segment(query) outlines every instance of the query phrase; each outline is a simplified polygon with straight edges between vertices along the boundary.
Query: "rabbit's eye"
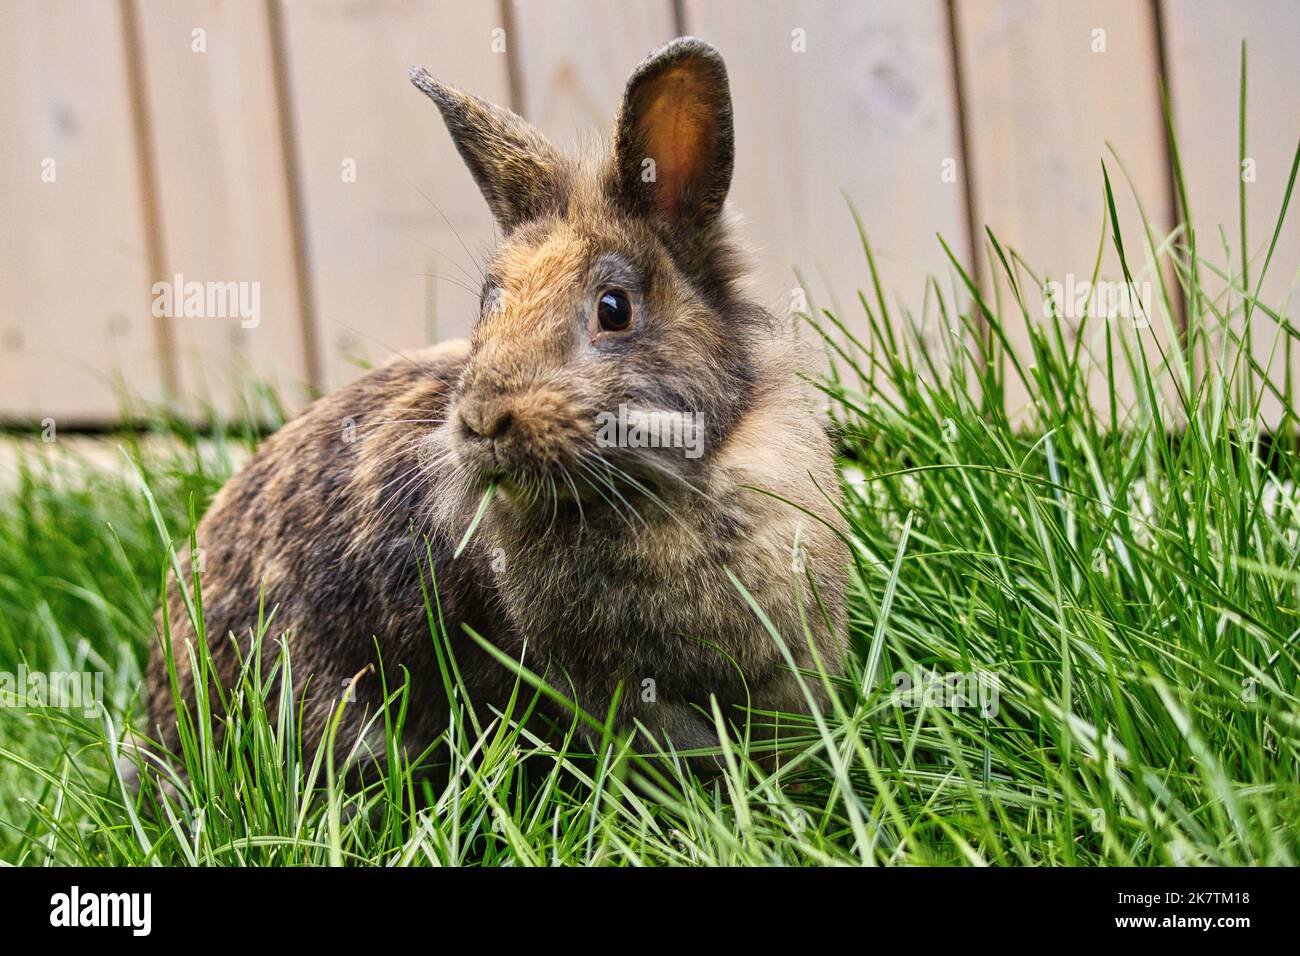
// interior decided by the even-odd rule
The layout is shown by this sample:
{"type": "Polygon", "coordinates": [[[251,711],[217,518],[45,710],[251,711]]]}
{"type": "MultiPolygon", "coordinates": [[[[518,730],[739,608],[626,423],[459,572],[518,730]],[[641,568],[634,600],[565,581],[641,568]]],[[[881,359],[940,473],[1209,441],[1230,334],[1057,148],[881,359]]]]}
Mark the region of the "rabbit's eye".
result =
{"type": "Polygon", "coordinates": [[[617,332],[626,330],[631,324],[633,316],[631,303],[626,293],[618,289],[610,289],[601,294],[597,304],[597,316],[601,329],[605,331],[617,332]]]}

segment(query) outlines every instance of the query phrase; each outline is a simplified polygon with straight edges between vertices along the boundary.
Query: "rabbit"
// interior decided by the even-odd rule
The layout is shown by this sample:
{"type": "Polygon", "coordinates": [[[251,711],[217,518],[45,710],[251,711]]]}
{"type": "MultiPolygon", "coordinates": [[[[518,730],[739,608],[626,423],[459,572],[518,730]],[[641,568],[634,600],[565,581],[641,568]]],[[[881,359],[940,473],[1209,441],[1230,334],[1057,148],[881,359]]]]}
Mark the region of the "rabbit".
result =
{"type": "MultiPolygon", "coordinates": [[[[306,747],[320,742],[346,693],[337,740],[383,758],[381,661],[390,692],[410,673],[406,734],[426,746],[447,728],[451,709],[421,583],[423,562],[468,700],[476,707],[504,709],[520,676],[500,655],[536,673],[584,712],[638,737],[645,750],[717,747],[717,713],[734,724],[750,711],[805,711],[842,668],[846,650],[845,594],[849,562],[839,485],[823,411],[799,373],[801,353],[790,325],[746,298],[744,254],[725,203],[734,170],[733,114],[725,64],[713,45],[685,36],[650,53],[628,80],[610,144],[581,159],[568,159],[521,117],[413,69],[410,80],[433,100],[502,233],[484,269],[481,312],[469,341],[450,341],[395,358],[314,404],[270,437],[217,495],[196,530],[205,631],[219,682],[232,686],[258,623],[259,602],[273,615],[262,653],[269,660],[281,633],[291,652],[306,747]],[[460,555],[456,552],[491,486],[496,488],[460,555]],[[469,631],[499,650],[491,655],[469,631]]],[[[149,733],[168,748],[178,747],[175,701],[161,638],[145,678],[149,733]]],[[[188,649],[196,639],[181,590],[172,582],[166,608],[180,694],[189,708],[195,696],[188,649]]],[[[569,728],[572,714],[548,697],[541,704],[553,728],[569,728]]],[[[593,747],[600,734],[581,721],[577,733],[593,747]]]]}

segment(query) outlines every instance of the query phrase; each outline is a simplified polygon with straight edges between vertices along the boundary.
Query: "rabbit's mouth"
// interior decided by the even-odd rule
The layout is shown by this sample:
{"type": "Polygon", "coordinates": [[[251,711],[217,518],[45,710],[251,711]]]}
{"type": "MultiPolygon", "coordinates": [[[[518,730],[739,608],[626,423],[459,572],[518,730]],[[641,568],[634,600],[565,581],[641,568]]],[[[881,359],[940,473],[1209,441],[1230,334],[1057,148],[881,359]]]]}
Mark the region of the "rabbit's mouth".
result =
{"type": "Polygon", "coordinates": [[[704,435],[702,415],[620,405],[608,412],[590,409],[567,391],[551,387],[515,392],[462,395],[451,409],[445,435],[458,471],[467,483],[467,500],[478,499],[492,484],[518,516],[538,515],[549,523],[561,510],[582,521],[602,512],[642,516],[663,511],[674,511],[698,484],[704,435]]]}
{"type": "Polygon", "coordinates": [[[690,484],[689,479],[675,477],[672,470],[659,463],[645,461],[641,455],[591,446],[580,449],[567,445],[562,452],[541,459],[509,457],[508,449],[466,441],[458,444],[456,457],[465,481],[466,504],[475,507],[488,487],[495,486],[498,496],[517,517],[553,523],[559,515],[571,515],[575,521],[589,520],[602,513],[631,516],[635,520],[653,512],[671,508],[679,485],[690,484]]]}
{"type": "Polygon", "coordinates": [[[448,424],[448,440],[457,462],[482,486],[495,482],[508,493],[516,494],[543,484],[561,481],[574,447],[582,437],[576,425],[575,403],[560,391],[535,389],[522,393],[463,396],[456,404],[448,424]]]}

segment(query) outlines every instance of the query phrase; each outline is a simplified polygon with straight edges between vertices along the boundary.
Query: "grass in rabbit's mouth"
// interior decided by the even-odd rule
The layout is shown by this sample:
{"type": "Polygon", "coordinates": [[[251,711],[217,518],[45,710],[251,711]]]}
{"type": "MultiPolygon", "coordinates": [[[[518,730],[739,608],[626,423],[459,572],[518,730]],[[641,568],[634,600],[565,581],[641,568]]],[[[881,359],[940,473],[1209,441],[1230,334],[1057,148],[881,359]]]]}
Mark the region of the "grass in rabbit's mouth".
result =
{"type": "Polygon", "coordinates": [[[475,531],[479,525],[499,487],[499,480],[492,480],[486,489],[478,506],[469,524],[454,553],[454,557],[459,558],[471,540],[475,531]]]}
{"type": "MultiPolygon", "coordinates": [[[[434,782],[402,733],[399,706],[383,720],[391,767],[353,794],[337,788],[338,769],[297,745],[292,720],[258,705],[266,686],[300,681],[286,655],[271,672],[250,673],[220,750],[205,735],[188,741],[188,781],[163,814],[148,813],[117,780],[112,757],[136,706],[146,642],[167,560],[159,525],[179,540],[253,440],[221,431],[154,446],[122,438],[143,479],[33,442],[0,479],[0,672],[101,673],[105,716],[88,719],[82,709],[27,706],[0,691],[0,859],[14,863],[369,864],[710,864],[868,862],[886,864],[1294,864],[1300,854],[1300,645],[1300,497],[1295,416],[1273,413],[1270,434],[1255,428],[1263,394],[1294,408],[1288,378],[1270,378],[1232,345],[1281,322],[1280,353],[1298,331],[1255,293],[1264,259],[1252,264],[1250,287],[1197,253],[1196,234],[1184,226],[1168,239],[1147,236],[1166,269],[1153,271],[1120,249],[1124,270],[1157,286],[1149,322],[1032,320],[1018,293],[1042,283],[990,235],[984,252],[1003,278],[997,297],[954,268],[951,294],[929,285],[923,319],[939,339],[899,332],[911,319],[890,313],[867,250],[861,315],[816,314],[836,372],[821,381],[839,438],[854,558],[850,603],[852,658],[837,701],[815,718],[775,769],[740,737],[725,735],[722,775],[700,780],[685,765],[647,765],[615,738],[594,758],[575,747],[554,753],[508,720],[460,719],[448,742],[449,776],[434,782]],[[522,756],[537,751],[546,774],[523,773],[522,756]],[[1005,343],[1028,336],[1029,345],[1013,357],[1005,343]]],[[[441,636],[435,591],[429,591],[429,624],[441,636]]],[[[516,717],[534,691],[522,681],[516,717]]]]}

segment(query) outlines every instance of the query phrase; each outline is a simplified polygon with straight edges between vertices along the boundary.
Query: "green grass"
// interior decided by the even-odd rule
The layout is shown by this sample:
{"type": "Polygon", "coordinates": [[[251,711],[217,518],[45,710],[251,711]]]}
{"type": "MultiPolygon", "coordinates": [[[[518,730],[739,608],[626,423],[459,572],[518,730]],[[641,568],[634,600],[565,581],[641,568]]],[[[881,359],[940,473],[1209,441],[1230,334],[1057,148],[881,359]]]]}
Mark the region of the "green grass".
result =
{"type": "MultiPolygon", "coordinates": [[[[421,772],[427,753],[402,735],[401,674],[385,674],[393,703],[384,719],[390,765],[359,790],[343,786],[344,768],[298,744],[293,711],[263,705],[272,688],[289,701],[302,687],[285,652],[267,673],[255,668],[217,710],[230,716],[220,748],[204,716],[188,724],[179,791],[157,812],[151,787],[137,798],[113,771],[117,743],[132,716],[171,540],[184,541],[193,520],[255,439],[219,430],[208,439],[181,431],[163,447],[124,438],[124,468],[112,471],[30,456],[0,503],[0,667],[105,672],[106,717],[52,709],[0,709],[0,859],[19,864],[952,864],[1294,864],[1300,853],[1300,740],[1296,637],[1300,634],[1300,461],[1291,411],[1258,427],[1265,394],[1294,409],[1289,386],[1231,346],[1263,322],[1287,352],[1298,331],[1257,295],[1266,270],[1296,266],[1272,261],[1272,246],[1230,268],[1202,255],[1189,225],[1159,237],[1144,223],[1123,223],[1125,238],[1144,240],[1144,256],[1115,239],[1112,177],[1103,178],[1110,217],[1104,242],[1117,248],[1123,274],[1157,287],[1150,328],[1093,320],[1075,337],[1062,319],[1041,320],[1028,290],[1042,281],[990,234],[982,251],[1002,279],[997,296],[953,265],[951,291],[934,282],[925,292],[926,326],[954,330],[935,341],[906,332],[914,318],[890,313],[867,243],[858,316],[816,315],[835,372],[821,380],[840,439],[852,542],[851,661],[833,699],[772,766],[742,740],[725,736],[720,774],[699,778],[683,762],[649,763],[613,735],[594,757],[574,745],[555,752],[514,722],[535,694],[525,680],[509,715],[462,714],[444,742],[453,767],[445,781],[421,772]],[[996,680],[997,708],[895,703],[893,675],[920,669],[996,680]],[[1028,395],[1023,414],[1007,417],[1008,395],[1028,395]],[[1145,264],[1153,256],[1175,279],[1145,264]]],[[[429,593],[430,654],[446,649],[434,592],[429,593]]]]}

